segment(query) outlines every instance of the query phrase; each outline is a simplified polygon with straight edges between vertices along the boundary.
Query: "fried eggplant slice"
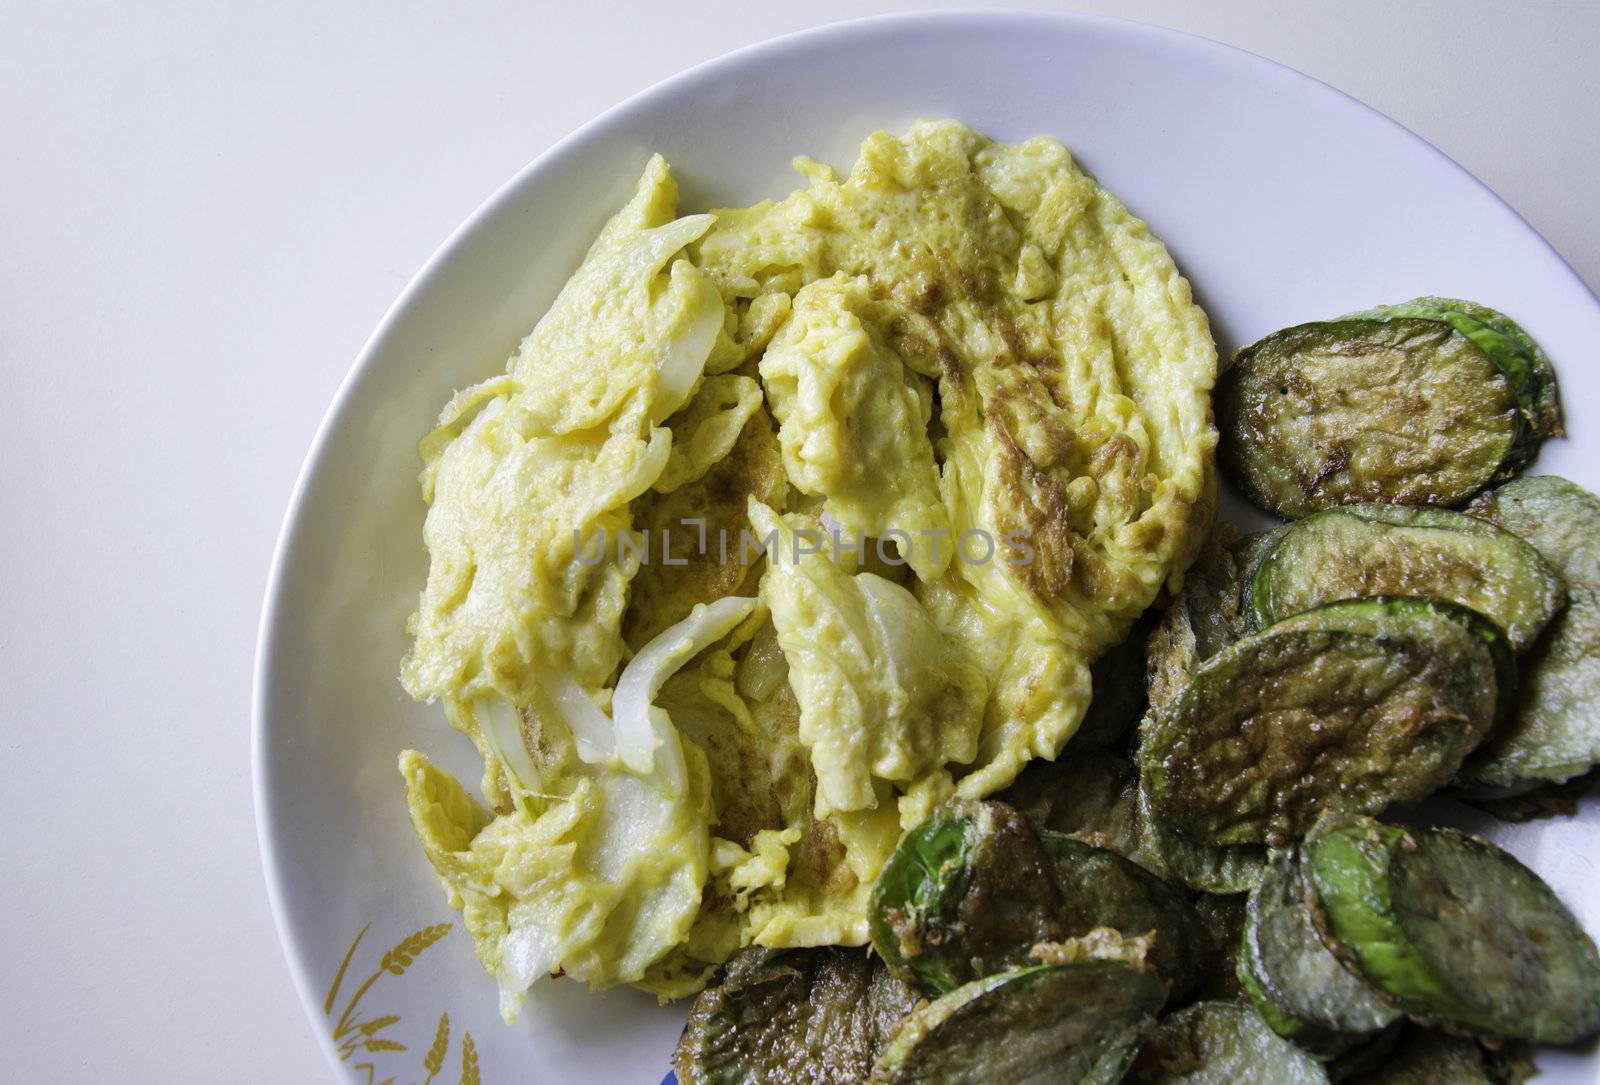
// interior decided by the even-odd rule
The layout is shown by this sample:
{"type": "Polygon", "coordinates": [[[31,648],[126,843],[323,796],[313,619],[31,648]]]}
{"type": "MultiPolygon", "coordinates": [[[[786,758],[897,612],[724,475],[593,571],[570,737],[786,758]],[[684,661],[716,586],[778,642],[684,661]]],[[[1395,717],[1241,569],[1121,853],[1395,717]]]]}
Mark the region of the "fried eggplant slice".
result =
{"type": "Polygon", "coordinates": [[[720,981],[697,996],[673,1058],[674,1071],[682,1085],[722,1085],[758,1081],[774,1085],[837,1085],[864,1080],[891,1034],[916,1003],[916,996],[864,950],[835,947],[781,950],[752,947],[738,953],[725,967],[720,981]]]}
{"type": "Polygon", "coordinates": [[[1398,1021],[1403,1014],[1383,1000],[1367,983],[1348,970],[1320,939],[1295,857],[1286,854],[1276,857],[1250,897],[1245,927],[1238,945],[1238,972],[1241,985],[1264,1019],[1279,1033],[1320,1055],[1333,1056],[1350,1049],[1398,1021]]]}
{"type": "Polygon", "coordinates": [[[1315,610],[1280,622],[1238,642],[1201,665],[1189,685],[1142,732],[1138,758],[1150,819],[1198,843],[1282,845],[1303,836],[1327,808],[1366,813],[1421,799],[1449,780],[1493,724],[1498,702],[1496,667],[1488,646],[1462,623],[1426,608],[1391,614],[1381,599],[1315,610]]]}
{"type": "Polygon", "coordinates": [[[1002,972],[970,982],[916,1010],[903,1022],[880,1057],[870,1080],[890,1085],[1005,1082],[1062,1085],[1113,1085],[1123,1078],[1136,1053],[1139,1038],[1166,996],[1164,984],[1151,972],[1135,964],[1111,960],[1089,960],[1072,963],[1036,965],[1002,972]]]}
{"type": "Polygon", "coordinates": [[[1195,1004],[1163,1019],[1142,1047],[1130,1080],[1158,1085],[1235,1085],[1248,1082],[1270,1082],[1274,1085],[1326,1085],[1329,1076],[1316,1058],[1274,1032],[1255,1010],[1244,1003],[1212,1001],[1195,1004]]]}
{"type": "Polygon", "coordinates": [[[1308,625],[1320,625],[1331,621],[1344,628],[1356,623],[1366,631],[1379,631],[1373,620],[1386,616],[1401,618],[1413,615],[1436,615],[1454,620],[1470,633],[1489,651],[1495,674],[1495,725],[1508,719],[1515,706],[1519,680],[1517,660],[1503,631],[1494,622],[1473,610],[1442,599],[1408,596],[1372,596],[1328,603],[1302,614],[1308,625]]]}
{"type": "Polygon", "coordinates": [[[1582,776],[1600,762],[1600,651],[1600,499],[1574,483],[1553,475],[1520,478],[1479,497],[1467,510],[1530,542],[1568,584],[1568,604],[1528,655],[1517,709],[1463,768],[1461,785],[1470,798],[1492,800],[1516,797],[1582,776]]]}
{"type": "Polygon", "coordinates": [[[1515,652],[1527,650],[1566,601],[1562,579],[1529,543],[1480,519],[1447,510],[1371,505],[1328,510],[1291,525],[1262,557],[1251,578],[1248,590],[1252,626],[1257,629],[1325,602],[1367,596],[1412,596],[1445,599],[1481,613],[1501,627],[1515,652]]]}
{"type": "Polygon", "coordinates": [[[1241,596],[1248,574],[1275,533],[1240,534],[1232,524],[1219,523],[1192,567],[1186,572],[1183,587],[1149,635],[1145,651],[1149,692],[1146,716],[1161,709],[1186,685],[1198,665],[1250,631],[1248,616],[1242,611],[1241,596]]]}
{"type": "Polygon", "coordinates": [[[1152,813],[1148,789],[1142,778],[1137,790],[1141,850],[1139,859],[1161,875],[1181,882],[1199,891],[1210,893],[1240,893],[1249,891],[1264,873],[1268,859],[1268,848],[1259,844],[1213,844],[1197,842],[1171,827],[1152,813]]]}
{"type": "Polygon", "coordinates": [[[1468,337],[1439,319],[1346,319],[1305,324],[1274,333],[1240,351],[1219,379],[1213,402],[1220,434],[1219,465],[1252,502],[1289,520],[1334,506],[1364,502],[1449,506],[1459,504],[1529,459],[1536,436],[1524,421],[1516,389],[1497,364],[1468,337]]]}
{"type": "Polygon", "coordinates": [[[1050,860],[1026,820],[1013,808],[997,801],[946,803],[902,839],[876,879],[870,903],[869,928],[873,946],[894,975],[933,998],[970,981],[1026,960],[1029,948],[1040,942],[1058,940],[1068,935],[1058,917],[1061,905],[1050,860]]]}
{"type": "MultiPolygon", "coordinates": [[[[1558,386],[1554,367],[1543,351],[1521,326],[1504,314],[1475,302],[1438,297],[1421,297],[1410,301],[1351,314],[1345,319],[1366,318],[1385,320],[1415,318],[1441,320],[1468,338],[1496,364],[1514,389],[1523,423],[1532,436],[1540,439],[1564,434],[1558,386]]],[[[1530,453],[1537,450],[1536,442],[1525,442],[1519,447],[1530,453]]],[[[1508,465],[1514,468],[1524,465],[1527,459],[1515,459],[1508,465]]]]}
{"type": "Polygon", "coordinates": [[[1142,861],[1136,801],[1137,774],[1128,758],[1102,750],[1076,753],[1066,751],[1054,762],[1038,760],[1030,763],[1010,786],[994,797],[1018,810],[1036,830],[1049,830],[1078,837],[1097,846],[1107,848],[1136,861],[1142,861]]]}
{"type": "MultiPolygon", "coordinates": [[[[1220,522],[1185,577],[1184,585],[1151,634],[1146,649],[1150,703],[1141,730],[1154,726],[1154,718],[1187,686],[1199,665],[1247,633],[1248,620],[1242,609],[1241,594],[1249,572],[1276,533],[1241,534],[1230,524],[1220,522]]],[[[1265,849],[1254,845],[1216,846],[1187,839],[1151,815],[1147,796],[1140,786],[1137,807],[1142,848],[1135,858],[1165,877],[1175,879],[1203,892],[1230,893],[1247,891],[1259,877],[1266,861],[1265,849]]]]}
{"type": "Polygon", "coordinates": [[[1449,829],[1405,829],[1362,817],[1333,816],[1320,823],[1302,848],[1300,862],[1320,935],[1343,962],[1416,1020],[1491,1036],[1552,1043],[1570,1043],[1600,1030],[1600,955],[1580,924],[1539,876],[1493,844],[1449,829]]]}
{"type": "Polygon", "coordinates": [[[1201,984],[1213,960],[1214,948],[1210,931],[1183,891],[1113,851],[1095,847],[1072,837],[1047,831],[1041,833],[1041,842],[1050,858],[1061,903],[1057,916],[1068,937],[1083,937],[1098,929],[1111,929],[1130,939],[1150,935],[1148,962],[1171,986],[1171,999],[1181,1000],[1201,984]]]}

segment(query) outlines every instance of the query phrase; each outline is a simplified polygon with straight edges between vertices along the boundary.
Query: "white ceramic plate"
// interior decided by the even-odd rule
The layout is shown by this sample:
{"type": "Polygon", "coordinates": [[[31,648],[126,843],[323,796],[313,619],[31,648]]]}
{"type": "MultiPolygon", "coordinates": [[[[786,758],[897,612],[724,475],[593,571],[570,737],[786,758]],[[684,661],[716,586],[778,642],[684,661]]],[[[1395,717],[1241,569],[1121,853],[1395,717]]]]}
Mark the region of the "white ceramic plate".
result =
{"type": "MultiPolygon", "coordinates": [[[[1572,438],[1549,445],[1537,467],[1600,488],[1600,383],[1588,364],[1600,336],[1600,305],[1550,248],[1492,193],[1416,136],[1331,88],[1260,58],[1178,33],[1108,20],[1005,13],[894,17],[832,27],[750,48],[681,75],[612,110],[548,151],[497,193],[431,259],[380,325],[339,392],[309,454],[284,525],[263,614],[255,695],[255,794],[268,888],[300,996],[343,1081],[659,1082],[684,1012],[627,989],[594,996],[568,983],[543,983],[516,1027],[499,1022],[495,990],[454,921],[408,827],[395,760],[401,747],[421,747],[467,781],[481,773],[470,743],[448,730],[439,710],[410,703],[395,678],[406,643],[403,626],[425,575],[415,446],[452,390],[497,370],[564,281],[603,219],[624,199],[650,151],[663,151],[681,178],[684,208],[748,203],[795,187],[788,161],[803,152],[847,168],[867,132],[949,115],[1004,141],[1053,134],[1163,238],[1194,285],[1224,352],[1282,326],[1427,293],[1478,299],[1512,313],[1547,349],[1559,368],[1572,438]]],[[[1600,813],[1499,833],[1600,930],[1600,813]]],[[[1597,1062],[1583,1053],[1546,1053],[1544,1082],[1594,1082],[1597,1062]]]]}

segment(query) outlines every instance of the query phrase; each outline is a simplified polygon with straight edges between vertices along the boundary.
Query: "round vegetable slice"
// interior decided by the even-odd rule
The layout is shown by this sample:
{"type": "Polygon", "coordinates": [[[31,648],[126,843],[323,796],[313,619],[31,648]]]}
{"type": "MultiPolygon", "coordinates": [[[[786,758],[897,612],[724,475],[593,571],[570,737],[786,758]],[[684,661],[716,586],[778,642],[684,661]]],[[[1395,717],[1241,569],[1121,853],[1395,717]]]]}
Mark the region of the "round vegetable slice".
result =
{"type": "Polygon", "coordinates": [[[1193,566],[1185,574],[1183,587],[1151,632],[1146,647],[1150,711],[1160,711],[1187,683],[1197,665],[1249,632],[1248,619],[1241,609],[1241,588],[1265,544],[1274,536],[1266,532],[1242,536],[1232,524],[1219,523],[1193,566]]]}
{"type": "Polygon", "coordinates": [[[1341,1052],[1399,1020],[1402,1015],[1352,972],[1323,944],[1311,913],[1297,863],[1291,855],[1276,857],[1250,897],[1245,927],[1239,945],[1240,980],[1252,1002],[1277,1032],[1318,1053],[1330,1056],[1341,1052]]]}
{"type": "MultiPolygon", "coordinates": [[[[1443,321],[1468,338],[1493,361],[1512,385],[1524,425],[1532,436],[1540,439],[1564,433],[1555,371],[1547,356],[1521,326],[1504,314],[1475,302],[1438,297],[1421,297],[1410,301],[1351,314],[1347,317],[1380,319],[1419,318],[1443,321]]],[[[1523,458],[1514,458],[1509,465],[1517,468],[1530,459],[1538,444],[1527,440],[1518,446],[1523,458]]]]}
{"type": "Polygon", "coordinates": [[[1563,581],[1529,543],[1478,518],[1446,510],[1372,505],[1327,510],[1290,526],[1261,559],[1249,582],[1249,609],[1256,629],[1332,600],[1371,596],[1412,596],[1444,599],[1475,610],[1499,624],[1514,650],[1525,651],[1564,604],[1563,581]]]}
{"type": "Polygon", "coordinates": [[[696,997],[672,1061],[681,1085],[730,1085],[754,1080],[780,1085],[864,1080],[890,1034],[916,1003],[916,994],[888,974],[882,964],[863,950],[834,947],[780,950],[753,947],[740,951],[723,969],[719,981],[696,997]]]}
{"type": "Polygon", "coordinates": [[[1332,817],[1318,826],[1301,851],[1302,874],[1312,894],[1319,932],[1343,961],[1416,1019],[1495,1036],[1554,1043],[1572,1042],[1600,1029],[1600,955],[1582,927],[1541,878],[1504,851],[1487,842],[1446,829],[1409,830],[1358,817],[1332,817]]]}
{"type": "Polygon", "coordinates": [[[871,1080],[884,1083],[1059,1083],[1063,1085],[1112,1085],[1122,1079],[1136,1052],[1139,1036],[1165,997],[1165,987],[1154,974],[1129,963],[1091,960],[1077,963],[1030,966],[977,979],[916,1010],[901,1025],[878,1060],[871,1080]]]}
{"type": "Polygon", "coordinates": [[[1529,458],[1523,446],[1534,437],[1523,422],[1517,392],[1498,365],[1465,335],[1438,319],[1353,319],[1305,324],[1277,332],[1240,351],[1218,382],[1214,402],[1221,439],[1218,463],[1253,503],[1291,520],[1340,504],[1381,501],[1449,506],[1460,503],[1529,458]]]}
{"type": "Polygon", "coordinates": [[[1583,775],[1600,762],[1600,714],[1593,709],[1600,703],[1600,499],[1570,481],[1555,476],[1532,476],[1512,481],[1476,500],[1468,510],[1531,543],[1568,583],[1568,604],[1530,654],[1517,710],[1462,770],[1462,785],[1469,795],[1488,799],[1512,796],[1583,775]]]}
{"type": "Polygon", "coordinates": [[[1203,892],[1227,894],[1245,892],[1252,888],[1264,872],[1268,858],[1268,848],[1258,844],[1219,845],[1196,842],[1157,819],[1151,812],[1147,786],[1141,781],[1137,789],[1141,851],[1137,858],[1158,872],[1203,892]]]}
{"type": "Polygon", "coordinates": [[[1492,725],[1498,701],[1494,658],[1482,640],[1456,620],[1430,611],[1387,613],[1380,602],[1362,612],[1308,613],[1276,624],[1229,647],[1200,666],[1184,691],[1142,731],[1139,757],[1150,818],[1198,842],[1218,844],[1284,843],[1303,836],[1326,808],[1375,813],[1391,803],[1418,801],[1444,784],[1492,725]]]}
{"type": "Polygon", "coordinates": [[[1495,722],[1507,720],[1514,708],[1518,691],[1518,674],[1517,661],[1504,634],[1496,624],[1477,612],[1445,600],[1420,597],[1375,596],[1331,602],[1295,617],[1305,625],[1314,627],[1331,623],[1340,628],[1360,628],[1377,634],[1382,628],[1375,622],[1378,618],[1435,615],[1454,620],[1475,637],[1489,651],[1495,674],[1495,722]]]}
{"type": "Polygon", "coordinates": [[[1115,852],[1092,846],[1066,835],[1045,831],[1040,839],[1052,862],[1056,887],[1062,901],[1057,916],[1068,937],[1082,937],[1098,929],[1111,929],[1129,938],[1151,935],[1148,963],[1171,984],[1171,998],[1181,999],[1195,989],[1205,977],[1214,953],[1210,932],[1184,892],[1115,852]]]}
{"type": "Polygon", "coordinates": [[[941,995],[968,981],[1018,963],[1034,944],[1067,936],[1057,916],[1061,905],[1049,860],[1028,824],[1017,811],[1000,802],[950,802],[904,836],[877,877],[869,905],[869,930],[874,948],[895,975],[928,995],[941,995]]]}
{"type": "Polygon", "coordinates": [[[1274,1032],[1254,1009],[1245,1004],[1213,1001],[1197,1003],[1164,1019],[1146,1042],[1135,1065],[1131,1080],[1166,1085],[1239,1085],[1246,1082],[1271,1082],[1275,1085],[1328,1085],[1327,1072],[1318,1060],[1274,1032]]]}

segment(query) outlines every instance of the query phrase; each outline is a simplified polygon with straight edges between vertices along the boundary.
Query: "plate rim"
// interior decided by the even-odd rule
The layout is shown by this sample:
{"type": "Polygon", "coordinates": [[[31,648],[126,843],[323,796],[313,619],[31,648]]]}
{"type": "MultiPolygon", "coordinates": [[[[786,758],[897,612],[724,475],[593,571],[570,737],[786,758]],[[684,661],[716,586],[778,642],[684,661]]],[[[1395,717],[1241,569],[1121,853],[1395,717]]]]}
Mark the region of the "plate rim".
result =
{"type": "Polygon", "coordinates": [[[812,48],[884,28],[936,28],[954,32],[983,23],[985,31],[1048,24],[1054,28],[1097,27],[1120,33],[1179,42],[1184,48],[1223,55],[1236,64],[1262,63],[1364,112],[1420,145],[1496,202],[1554,257],[1555,263],[1599,309],[1600,297],[1545,236],[1495,190],[1425,137],[1371,105],[1321,79],[1259,53],[1192,32],[1126,18],[1088,13],[1000,8],[957,8],[892,13],[825,23],[744,45],[693,65],[624,98],[555,141],[496,187],[439,243],[390,304],[349,365],[319,421],[296,476],[274,543],[258,626],[252,675],[250,741],[252,812],[273,927],[303,1014],[337,1080],[340,1060],[320,1017],[307,962],[283,899],[284,856],[277,843],[273,805],[281,800],[269,763],[269,679],[275,669],[285,587],[291,575],[289,557],[306,526],[303,513],[310,486],[323,467],[335,426],[403,315],[486,220],[492,218],[540,173],[604,137],[609,124],[650,100],[760,56],[778,54],[797,47],[812,48]]]}

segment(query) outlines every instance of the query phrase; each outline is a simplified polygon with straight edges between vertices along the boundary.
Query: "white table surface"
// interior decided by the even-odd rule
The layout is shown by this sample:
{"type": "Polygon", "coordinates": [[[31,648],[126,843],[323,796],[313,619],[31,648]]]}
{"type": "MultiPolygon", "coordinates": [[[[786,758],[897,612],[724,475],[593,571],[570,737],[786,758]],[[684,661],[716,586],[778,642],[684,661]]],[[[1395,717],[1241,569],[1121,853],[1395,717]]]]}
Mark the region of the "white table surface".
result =
{"type": "MultiPolygon", "coordinates": [[[[316,1082],[330,1079],[291,987],[264,896],[250,800],[249,691],[257,621],[272,545],[301,459],[334,389],[372,327],[414,271],[475,205],[533,155],[605,107],[689,65],[765,37],[857,15],[929,5],[834,0],[781,6],[726,0],[632,8],[586,1],[417,5],[281,2],[7,5],[0,14],[0,490],[0,1067],[0,1079],[34,1082],[316,1082]]],[[[1134,2],[1061,4],[1174,26],[1254,50],[1333,83],[1419,131],[1499,191],[1595,286],[1600,284],[1600,68],[1600,7],[1586,0],[1134,2]]]]}

